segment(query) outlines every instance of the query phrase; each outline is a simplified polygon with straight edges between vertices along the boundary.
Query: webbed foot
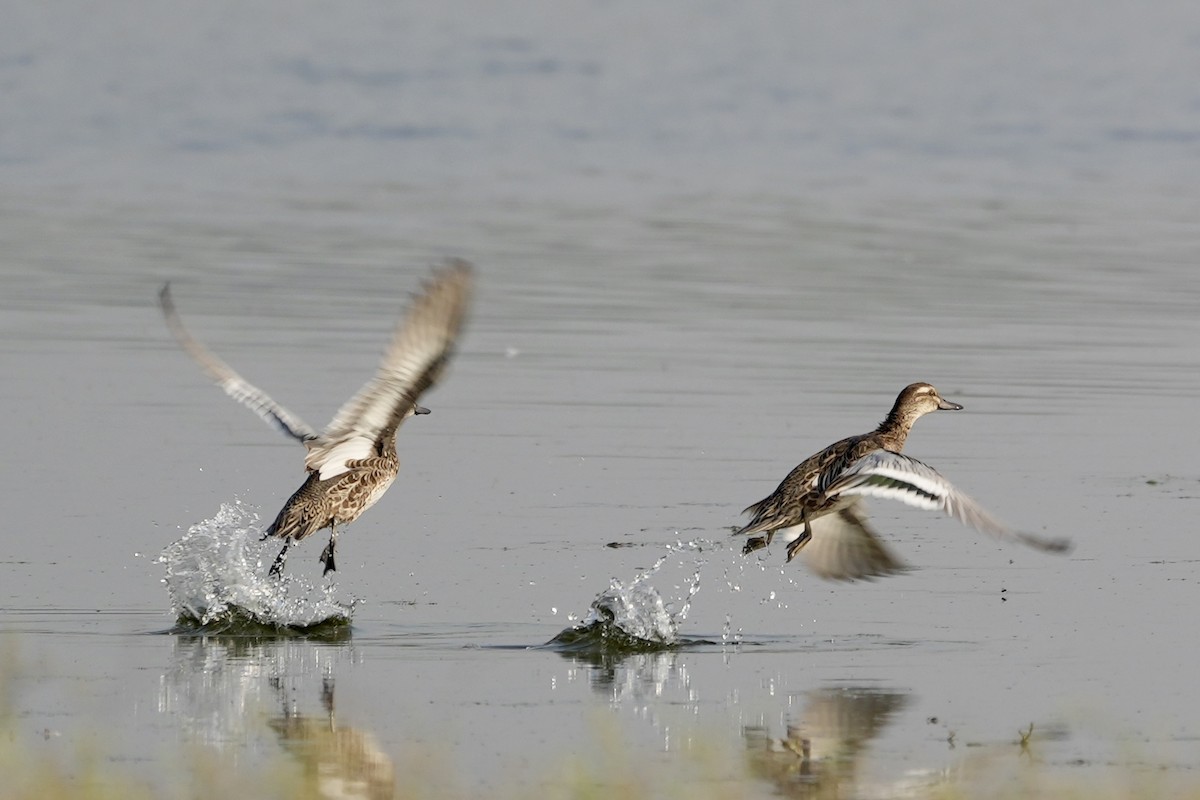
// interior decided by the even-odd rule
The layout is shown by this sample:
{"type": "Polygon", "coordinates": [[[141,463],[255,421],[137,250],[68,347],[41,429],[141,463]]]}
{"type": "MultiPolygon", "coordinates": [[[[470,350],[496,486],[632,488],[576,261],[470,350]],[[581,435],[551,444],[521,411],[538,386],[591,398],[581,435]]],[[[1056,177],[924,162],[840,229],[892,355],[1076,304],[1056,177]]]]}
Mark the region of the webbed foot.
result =
{"type": "Polygon", "coordinates": [[[323,575],[327,575],[331,572],[336,571],[335,558],[335,540],[332,538],[321,554],[320,561],[324,566],[323,575]]]}
{"type": "Polygon", "coordinates": [[[269,577],[281,578],[281,574],[286,561],[287,552],[290,546],[290,541],[285,541],[283,546],[269,570],[269,577]]]}
{"type": "Polygon", "coordinates": [[[752,537],[747,540],[742,550],[742,555],[745,556],[767,546],[768,542],[766,537],[752,537]]]}

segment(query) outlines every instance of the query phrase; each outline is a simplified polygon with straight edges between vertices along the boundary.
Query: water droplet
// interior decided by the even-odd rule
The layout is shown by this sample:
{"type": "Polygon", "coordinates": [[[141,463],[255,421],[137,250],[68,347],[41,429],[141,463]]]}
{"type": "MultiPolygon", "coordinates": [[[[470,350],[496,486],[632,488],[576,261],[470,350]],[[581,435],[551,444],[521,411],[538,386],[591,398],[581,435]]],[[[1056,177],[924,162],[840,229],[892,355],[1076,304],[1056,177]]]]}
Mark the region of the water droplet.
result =
{"type": "Polygon", "coordinates": [[[216,516],[191,526],[181,538],[164,549],[156,561],[166,566],[165,582],[174,614],[203,625],[225,619],[249,617],[259,623],[289,627],[305,627],[332,620],[348,620],[359,600],[343,603],[335,599],[332,583],[319,588],[301,575],[286,574],[280,579],[270,578],[262,569],[262,550],[272,545],[260,541],[261,532],[255,524],[259,516],[247,510],[238,502],[223,505],[216,516]]]}

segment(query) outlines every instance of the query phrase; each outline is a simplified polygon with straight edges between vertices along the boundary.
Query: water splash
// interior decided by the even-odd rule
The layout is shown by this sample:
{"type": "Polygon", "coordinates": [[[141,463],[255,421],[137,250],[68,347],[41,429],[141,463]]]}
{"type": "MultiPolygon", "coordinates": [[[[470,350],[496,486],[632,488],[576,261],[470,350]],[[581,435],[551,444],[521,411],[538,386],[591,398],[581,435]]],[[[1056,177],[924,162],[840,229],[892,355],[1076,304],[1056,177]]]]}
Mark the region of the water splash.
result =
{"type": "Polygon", "coordinates": [[[165,582],[173,610],[181,626],[215,632],[263,633],[272,632],[303,632],[348,626],[358,599],[346,603],[336,600],[333,585],[318,587],[301,575],[285,574],[278,578],[268,577],[263,561],[263,553],[270,545],[262,543],[257,514],[236,502],[223,504],[216,516],[191,526],[184,536],[164,549],[157,562],[166,566],[165,582]]]}
{"type": "Polygon", "coordinates": [[[599,652],[630,653],[669,649],[698,642],[681,638],[678,629],[689,613],[693,599],[699,590],[701,571],[708,559],[698,555],[711,543],[701,540],[669,544],[664,554],[649,568],[641,570],[628,584],[612,577],[608,588],[594,599],[587,614],[578,624],[559,633],[546,646],[565,652],[599,652]],[[684,554],[685,559],[692,558],[692,572],[685,597],[679,609],[675,610],[647,580],[657,573],[673,554],[684,554]]]}
{"type": "Polygon", "coordinates": [[[740,627],[735,630],[733,626],[733,618],[731,613],[727,612],[723,626],[721,639],[723,645],[732,645],[736,647],[742,643],[743,637],[743,633],[740,627]]]}

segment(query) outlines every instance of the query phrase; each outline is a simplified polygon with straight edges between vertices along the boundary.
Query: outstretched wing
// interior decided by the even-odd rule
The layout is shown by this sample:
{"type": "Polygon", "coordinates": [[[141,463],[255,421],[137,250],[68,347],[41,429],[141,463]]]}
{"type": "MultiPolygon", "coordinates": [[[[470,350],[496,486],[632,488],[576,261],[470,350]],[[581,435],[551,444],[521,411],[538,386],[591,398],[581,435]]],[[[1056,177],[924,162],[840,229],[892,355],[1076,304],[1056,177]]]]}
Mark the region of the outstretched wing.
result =
{"type": "Polygon", "coordinates": [[[243,379],[239,374],[192,336],[183,324],[175,308],[168,283],[164,285],[159,294],[160,305],[167,325],[181,346],[225,393],[254,412],[280,431],[302,443],[317,439],[317,432],[295,415],[277,403],[264,392],[243,379]]]}
{"type": "Polygon", "coordinates": [[[345,462],[374,455],[373,449],[381,434],[395,427],[413,412],[422,393],[435,384],[452,355],[467,314],[472,286],[472,267],[463,260],[450,260],[437,270],[413,302],[405,318],[399,325],[374,377],[352,398],[344,404],[316,443],[311,443],[306,465],[310,470],[319,471],[323,480],[346,470],[345,462]]]}
{"type": "Polygon", "coordinates": [[[875,450],[851,464],[827,490],[829,495],[858,495],[897,500],[916,507],[940,511],[977,530],[999,538],[1017,541],[1045,551],[1066,552],[1072,547],[1069,539],[1044,537],[1013,530],[996,519],[971,498],[956,488],[938,472],[924,463],[905,455],[884,450],[875,450]]]}
{"type": "Polygon", "coordinates": [[[811,521],[812,538],[800,551],[800,555],[811,570],[820,577],[830,580],[845,580],[868,579],[890,575],[907,570],[904,565],[883,542],[868,523],[863,500],[854,497],[847,505],[811,521]]]}

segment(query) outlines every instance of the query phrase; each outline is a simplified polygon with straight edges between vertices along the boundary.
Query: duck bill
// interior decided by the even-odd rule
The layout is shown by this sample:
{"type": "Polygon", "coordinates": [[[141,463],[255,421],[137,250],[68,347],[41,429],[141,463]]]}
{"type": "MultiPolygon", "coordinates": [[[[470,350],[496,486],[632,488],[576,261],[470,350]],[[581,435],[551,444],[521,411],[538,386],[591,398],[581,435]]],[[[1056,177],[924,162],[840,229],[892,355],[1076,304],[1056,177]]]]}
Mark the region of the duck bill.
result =
{"type": "Polygon", "coordinates": [[[962,405],[948,401],[939,397],[938,410],[950,410],[954,411],[963,409],[962,405]]]}
{"type": "Polygon", "coordinates": [[[425,415],[431,413],[430,409],[419,405],[415,405],[412,413],[415,415],[425,415]]]}

